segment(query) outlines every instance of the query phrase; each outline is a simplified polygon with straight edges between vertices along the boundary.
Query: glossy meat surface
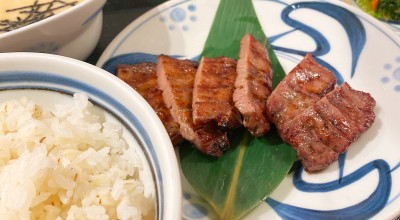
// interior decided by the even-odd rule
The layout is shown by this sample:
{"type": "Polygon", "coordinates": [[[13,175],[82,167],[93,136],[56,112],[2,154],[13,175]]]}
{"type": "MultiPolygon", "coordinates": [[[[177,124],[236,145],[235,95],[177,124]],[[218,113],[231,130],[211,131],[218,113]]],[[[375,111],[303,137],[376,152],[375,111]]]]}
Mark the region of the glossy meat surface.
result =
{"type": "Polygon", "coordinates": [[[303,111],[291,121],[287,132],[283,138],[293,147],[298,151],[298,155],[301,160],[306,171],[311,172],[323,169],[333,162],[337,160],[338,154],[345,152],[354,141],[371,126],[375,119],[374,109],[375,101],[370,94],[352,89],[346,82],[343,85],[339,86],[318,101],[313,105],[303,111]]]}
{"type": "Polygon", "coordinates": [[[158,87],[157,82],[156,67],[156,63],[139,63],[141,64],[129,65],[119,65],[117,68],[117,76],[128,84],[132,87],[146,100],[156,113],[162,122],[166,129],[174,146],[183,141],[183,139],[179,131],[179,124],[174,121],[171,115],[169,110],[166,106],[163,99],[162,95],[162,91],[158,87]]]}
{"type": "Polygon", "coordinates": [[[240,44],[240,50],[239,59],[237,65],[237,78],[235,82],[235,90],[233,96],[233,100],[236,107],[243,116],[243,124],[250,132],[253,136],[261,136],[267,133],[270,129],[270,125],[265,114],[265,108],[266,102],[272,91],[272,76],[273,72],[271,66],[266,48],[259,41],[249,34],[243,37],[240,44]]]}
{"type": "Polygon", "coordinates": [[[336,83],[336,76],[330,71],[316,62],[313,58],[311,54],[307,54],[304,58],[294,69],[290,71],[274,90],[267,102],[267,115],[270,121],[276,125],[281,136],[285,136],[290,123],[295,117],[307,108],[313,105],[325,95],[332,90],[333,90],[336,83]]]}
{"type": "Polygon", "coordinates": [[[192,105],[193,109],[193,120],[195,124],[203,124],[215,121],[218,126],[231,129],[239,127],[241,124],[241,117],[234,105],[232,97],[234,89],[234,83],[236,79],[236,60],[231,58],[225,57],[211,58],[203,57],[201,60],[200,65],[196,74],[194,85],[193,97],[193,101],[192,105]]]}
{"type": "Polygon", "coordinates": [[[220,130],[217,127],[206,124],[200,125],[195,125],[193,121],[192,108],[192,102],[194,82],[198,66],[197,62],[177,59],[164,55],[160,55],[157,60],[157,80],[159,88],[163,91],[163,98],[174,119],[180,126],[180,133],[185,139],[194,143],[201,152],[218,157],[222,155],[224,150],[228,149],[230,145],[227,137],[227,133],[220,130]]]}

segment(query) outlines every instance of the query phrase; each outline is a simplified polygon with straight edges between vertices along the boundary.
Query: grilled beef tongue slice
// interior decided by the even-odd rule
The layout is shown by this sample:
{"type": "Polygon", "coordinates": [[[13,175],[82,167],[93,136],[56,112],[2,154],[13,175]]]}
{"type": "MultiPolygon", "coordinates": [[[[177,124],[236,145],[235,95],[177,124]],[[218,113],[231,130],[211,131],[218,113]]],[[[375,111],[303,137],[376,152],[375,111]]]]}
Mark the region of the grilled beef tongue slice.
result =
{"type": "Polygon", "coordinates": [[[237,65],[237,77],[235,83],[235,90],[233,95],[233,99],[235,106],[239,111],[243,117],[243,124],[250,132],[253,136],[261,136],[267,133],[271,128],[266,116],[265,109],[266,102],[272,91],[272,76],[273,72],[266,48],[256,39],[252,35],[248,34],[241,39],[239,58],[237,65]]]}
{"type": "Polygon", "coordinates": [[[344,153],[354,141],[371,126],[375,119],[374,108],[376,103],[372,96],[367,93],[353,89],[347,82],[335,87],[336,79],[333,73],[320,65],[312,58],[311,54],[307,54],[303,60],[282,80],[274,91],[267,102],[267,114],[269,119],[275,124],[282,139],[288,143],[296,150],[304,168],[308,172],[312,172],[324,169],[337,160],[339,154],[344,153]]]}
{"type": "Polygon", "coordinates": [[[352,89],[346,82],[336,88],[316,103],[299,114],[290,124],[286,139],[291,146],[297,149],[299,157],[302,161],[303,166],[307,172],[311,172],[323,169],[332,163],[337,160],[338,154],[345,152],[352,143],[363,133],[370,128],[375,119],[375,115],[373,111],[375,105],[375,101],[370,94],[352,89]]]}
{"type": "Polygon", "coordinates": [[[287,74],[283,80],[279,83],[270,96],[267,102],[266,109],[267,115],[269,120],[276,125],[278,132],[283,139],[286,140],[286,134],[292,120],[303,111],[310,106],[312,106],[325,95],[329,92],[333,90],[336,83],[336,77],[332,72],[319,64],[313,59],[312,55],[308,53],[300,63],[287,74]]]}
{"type": "Polygon", "coordinates": [[[192,105],[193,111],[193,120],[195,124],[205,124],[214,121],[219,126],[223,128],[233,129],[241,126],[241,116],[237,109],[235,108],[232,97],[234,89],[234,83],[236,79],[236,60],[231,58],[225,57],[210,58],[202,57],[201,61],[195,77],[193,95],[193,101],[192,105]]]}
{"type": "Polygon", "coordinates": [[[209,155],[217,157],[222,156],[223,152],[230,146],[226,132],[211,124],[193,124],[192,106],[193,90],[195,77],[198,67],[198,63],[190,60],[185,60],[177,59],[164,55],[160,55],[157,59],[157,80],[159,88],[163,91],[163,98],[166,105],[170,110],[172,117],[180,126],[180,133],[185,139],[195,144],[195,145],[200,151],[209,155]]]}
{"type": "Polygon", "coordinates": [[[158,87],[157,83],[156,64],[154,63],[137,63],[139,64],[128,65],[122,64],[117,66],[117,76],[133,88],[146,100],[156,113],[162,122],[167,131],[173,145],[176,146],[184,140],[183,139],[179,131],[179,124],[174,121],[171,114],[169,110],[166,106],[162,97],[162,91],[158,87]]]}

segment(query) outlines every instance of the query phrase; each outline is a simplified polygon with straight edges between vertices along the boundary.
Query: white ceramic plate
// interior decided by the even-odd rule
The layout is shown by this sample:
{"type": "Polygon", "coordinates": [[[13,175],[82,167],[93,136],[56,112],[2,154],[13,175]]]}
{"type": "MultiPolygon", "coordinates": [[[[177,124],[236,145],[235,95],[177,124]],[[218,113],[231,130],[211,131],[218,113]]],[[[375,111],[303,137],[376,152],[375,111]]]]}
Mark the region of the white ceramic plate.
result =
{"type": "MultiPolygon", "coordinates": [[[[393,218],[400,215],[400,150],[398,146],[400,125],[399,120],[400,102],[400,39],[388,28],[359,9],[338,1],[254,0],[256,11],[264,31],[269,38],[285,70],[289,71],[300,61],[306,52],[312,52],[322,64],[335,71],[339,83],[347,81],[353,88],[371,93],[377,102],[376,112],[377,118],[371,129],[361,136],[339,160],[321,173],[309,175],[301,170],[288,175],[276,191],[247,216],[246,219],[316,219],[393,218]]],[[[185,58],[196,59],[201,52],[213,20],[219,1],[211,0],[173,0],[155,8],[132,23],[114,39],[98,61],[97,65],[113,73],[118,63],[133,63],[147,61],[155,61],[157,54],[167,54],[185,58]]],[[[183,219],[211,219],[216,218],[210,208],[198,197],[184,180],[183,185],[183,204],[182,211],[183,219]]]]}

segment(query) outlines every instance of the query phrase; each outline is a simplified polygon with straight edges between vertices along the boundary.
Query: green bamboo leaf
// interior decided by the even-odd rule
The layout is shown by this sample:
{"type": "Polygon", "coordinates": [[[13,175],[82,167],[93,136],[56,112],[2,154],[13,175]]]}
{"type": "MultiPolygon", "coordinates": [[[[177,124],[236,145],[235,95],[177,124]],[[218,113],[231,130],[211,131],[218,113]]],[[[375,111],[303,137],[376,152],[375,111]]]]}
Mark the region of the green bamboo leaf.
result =
{"type": "MultiPolygon", "coordinates": [[[[220,158],[213,158],[199,152],[188,143],[180,147],[179,154],[181,167],[184,175],[193,188],[210,204],[221,219],[237,219],[242,217],[267,197],[280,183],[287,174],[296,159],[296,151],[281,140],[275,130],[260,138],[254,138],[244,129],[239,129],[232,134],[231,144],[232,148],[220,158]]],[[[274,88],[285,75],[285,73],[263,31],[255,13],[251,0],[221,0],[212,26],[201,56],[213,57],[224,56],[238,58],[241,38],[246,34],[250,33],[267,47],[274,72],[273,83],[274,88]]]]}
{"type": "Polygon", "coordinates": [[[296,158],[296,152],[289,146],[280,139],[275,131],[270,132],[266,136],[259,138],[254,138],[245,129],[240,129],[234,132],[231,144],[234,148],[226,152],[224,156],[218,159],[203,154],[188,144],[181,146],[179,151],[181,167],[186,178],[192,186],[211,206],[221,219],[237,219],[243,216],[255,207],[269,195],[280,183],[286,175],[296,158]]]}
{"type": "Polygon", "coordinates": [[[245,34],[250,33],[264,45],[266,46],[272,66],[274,70],[273,81],[273,86],[274,88],[285,75],[285,73],[265,35],[259,22],[252,4],[252,0],[221,0],[209,34],[201,55],[202,56],[211,57],[226,56],[238,59],[240,47],[240,41],[245,34]]]}

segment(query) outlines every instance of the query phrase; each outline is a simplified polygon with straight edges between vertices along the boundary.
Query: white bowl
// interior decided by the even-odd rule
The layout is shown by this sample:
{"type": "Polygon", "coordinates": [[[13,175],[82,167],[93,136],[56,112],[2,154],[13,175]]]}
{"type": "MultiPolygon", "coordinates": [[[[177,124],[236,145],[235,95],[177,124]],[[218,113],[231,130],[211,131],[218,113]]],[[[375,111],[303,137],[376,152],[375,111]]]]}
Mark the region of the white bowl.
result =
{"type": "Polygon", "coordinates": [[[181,219],[181,185],[178,164],[171,141],[159,118],[143,98],[133,89],[115,76],[95,66],[70,58],[48,54],[17,52],[15,53],[0,53],[0,102],[14,98],[18,98],[23,95],[39,104],[47,105],[67,101],[72,99],[69,95],[79,92],[87,93],[92,103],[107,111],[113,120],[118,120],[124,126],[123,135],[129,144],[131,139],[140,144],[139,150],[145,167],[142,172],[145,190],[152,191],[156,197],[157,205],[156,212],[157,219],[181,219]]]}
{"type": "Polygon", "coordinates": [[[53,16],[23,27],[4,33],[0,33],[0,52],[37,52],[48,53],[66,56],[77,59],[83,60],[87,58],[94,49],[99,40],[102,28],[103,19],[102,16],[102,10],[106,0],[85,0],[80,3],[72,7],[53,16]]]}

